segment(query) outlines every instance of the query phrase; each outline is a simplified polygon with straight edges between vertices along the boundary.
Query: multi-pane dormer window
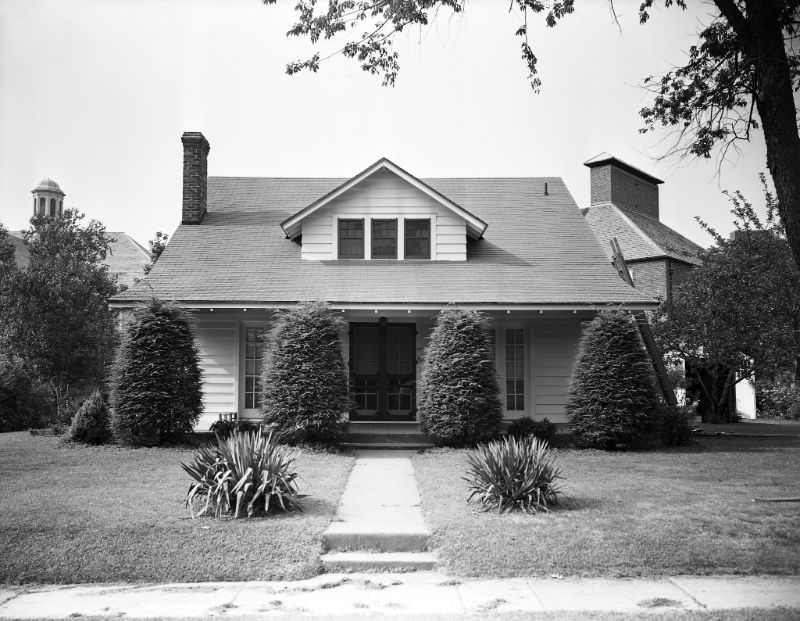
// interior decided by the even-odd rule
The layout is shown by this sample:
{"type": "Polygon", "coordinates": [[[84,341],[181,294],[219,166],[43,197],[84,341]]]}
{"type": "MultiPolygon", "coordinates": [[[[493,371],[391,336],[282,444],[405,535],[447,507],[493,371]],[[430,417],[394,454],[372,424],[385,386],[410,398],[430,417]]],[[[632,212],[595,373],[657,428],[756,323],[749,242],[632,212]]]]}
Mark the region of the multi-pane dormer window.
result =
{"type": "Polygon", "coordinates": [[[364,219],[340,219],[338,222],[338,259],[364,259],[364,219]]]}

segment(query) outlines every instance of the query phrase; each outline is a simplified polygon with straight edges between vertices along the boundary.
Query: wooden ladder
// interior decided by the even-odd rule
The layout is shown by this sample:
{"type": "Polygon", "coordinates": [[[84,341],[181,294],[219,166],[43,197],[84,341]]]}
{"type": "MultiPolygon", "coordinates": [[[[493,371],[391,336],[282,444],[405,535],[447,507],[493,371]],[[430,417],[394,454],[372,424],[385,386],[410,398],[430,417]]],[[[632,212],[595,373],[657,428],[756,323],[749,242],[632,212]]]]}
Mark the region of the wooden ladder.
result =
{"type": "MultiPolygon", "coordinates": [[[[668,405],[677,406],[677,400],[666,370],[661,353],[655,341],[646,313],[641,310],[631,312],[635,319],[644,344],[649,356],[663,396],[668,405]]],[[[613,264],[621,278],[632,287],[634,286],[627,264],[616,237],[611,240],[613,264]]]]}

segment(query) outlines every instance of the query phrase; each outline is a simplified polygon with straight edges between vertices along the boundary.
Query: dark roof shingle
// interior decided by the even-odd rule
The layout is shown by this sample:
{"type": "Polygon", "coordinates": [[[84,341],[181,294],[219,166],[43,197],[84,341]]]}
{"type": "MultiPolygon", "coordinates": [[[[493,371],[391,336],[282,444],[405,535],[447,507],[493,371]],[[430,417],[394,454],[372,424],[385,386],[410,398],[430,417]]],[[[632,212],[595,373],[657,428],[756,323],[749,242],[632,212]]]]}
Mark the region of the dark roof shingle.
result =
{"type": "Polygon", "coordinates": [[[422,180],[489,224],[483,239],[469,242],[466,262],[436,261],[302,261],[299,244],[285,238],[280,223],[344,181],[336,178],[209,178],[208,182],[208,212],[201,225],[180,225],[149,276],[112,300],[119,305],[140,302],[155,296],[187,303],[282,303],[321,298],[335,303],[418,304],[607,304],[612,303],[647,304],[653,301],[624,283],[613,270],[561,178],[435,178],[422,180]]]}

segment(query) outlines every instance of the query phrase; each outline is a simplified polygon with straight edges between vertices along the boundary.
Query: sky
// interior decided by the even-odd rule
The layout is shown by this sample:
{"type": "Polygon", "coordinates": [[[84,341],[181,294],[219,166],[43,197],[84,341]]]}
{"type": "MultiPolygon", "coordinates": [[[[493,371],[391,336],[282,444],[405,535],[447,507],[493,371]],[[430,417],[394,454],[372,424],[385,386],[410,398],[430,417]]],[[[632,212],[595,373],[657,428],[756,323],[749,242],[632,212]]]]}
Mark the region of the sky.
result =
{"type": "MultiPolygon", "coordinates": [[[[66,194],[65,204],[103,222],[109,231],[125,231],[144,244],[158,231],[172,233],[181,219],[182,132],[201,130],[210,142],[210,176],[353,176],[384,155],[416,176],[562,176],[579,206],[589,206],[589,170],[581,163],[604,150],[666,181],[660,187],[661,221],[705,247],[712,241],[694,219],[698,215],[723,234],[733,229],[730,205],[721,190],[741,190],[758,207],[764,203],[758,173],[766,170],[765,147],[760,132],[730,161],[662,158],[671,141],[667,131],[641,134],[639,111],[650,99],[640,86],[643,78],[682,62],[702,23],[709,21],[710,6],[694,2],[691,13],[675,9],[655,11],[647,25],[639,26],[636,10],[641,0],[616,0],[617,26],[605,0],[578,2],[578,10],[551,30],[535,17],[529,25],[531,42],[538,57],[543,85],[539,95],[530,90],[515,31],[522,17],[500,0],[469,0],[461,16],[442,10],[432,26],[404,31],[395,44],[402,66],[395,88],[382,87],[380,79],[363,73],[357,62],[334,56],[315,74],[285,75],[285,63],[310,56],[317,48],[307,40],[285,37],[294,20],[293,0],[267,6],[251,0],[0,0],[0,220],[11,230],[25,228],[32,213],[31,191],[45,176],[56,180],[66,194]]],[[[342,44],[319,45],[324,55],[342,44]]]]}

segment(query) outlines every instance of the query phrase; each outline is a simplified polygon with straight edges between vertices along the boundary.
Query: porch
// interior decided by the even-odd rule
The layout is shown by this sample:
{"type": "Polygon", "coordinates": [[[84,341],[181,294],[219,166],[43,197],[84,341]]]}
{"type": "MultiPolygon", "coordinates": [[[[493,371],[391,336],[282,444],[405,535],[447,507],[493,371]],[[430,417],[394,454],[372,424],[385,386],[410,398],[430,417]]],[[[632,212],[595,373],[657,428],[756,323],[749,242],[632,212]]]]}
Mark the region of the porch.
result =
{"type": "MultiPolygon", "coordinates": [[[[417,403],[417,390],[424,354],[438,309],[406,309],[388,308],[358,309],[333,307],[347,320],[348,329],[341,334],[343,354],[349,371],[349,384],[355,407],[348,413],[350,434],[369,433],[387,440],[417,442],[419,438],[417,403]]],[[[565,407],[568,382],[577,351],[582,324],[594,317],[595,309],[564,309],[494,310],[487,312],[491,325],[491,356],[497,371],[504,418],[507,422],[523,416],[530,416],[535,419],[549,418],[554,424],[566,423],[565,407]]],[[[203,413],[197,429],[206,430],[223,413],[234,413],[243,420],[260,418],[262,357],[266,338],[274,316],[274,309],[206,308],[194,310],[193,315],[203,374],[203,413]]]]}

